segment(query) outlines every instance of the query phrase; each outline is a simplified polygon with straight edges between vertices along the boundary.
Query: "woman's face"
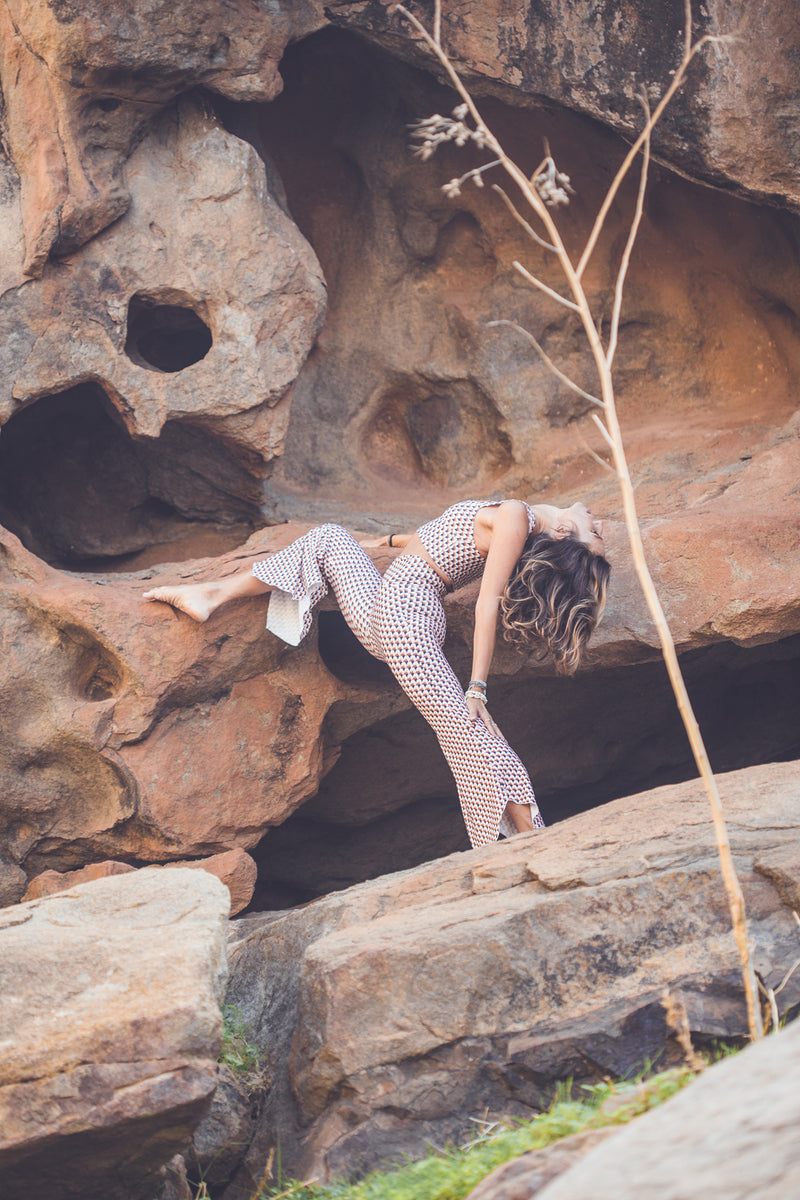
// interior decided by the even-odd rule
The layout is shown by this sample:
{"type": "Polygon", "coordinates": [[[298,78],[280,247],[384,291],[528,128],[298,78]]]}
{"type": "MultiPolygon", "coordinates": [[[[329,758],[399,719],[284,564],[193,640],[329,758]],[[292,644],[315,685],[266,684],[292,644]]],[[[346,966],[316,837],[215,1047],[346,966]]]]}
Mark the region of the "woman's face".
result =
{"type": "Polygon", "coordinates": [[[560,510],[561,514],[560,526],[566,527],[568,533],[574,535],[594,553],[605,557],[605,547],[602,534],[603,530],[603,522],[594,518],[590,510],[581,502],[577,502],[568,508],[560,510]]]}

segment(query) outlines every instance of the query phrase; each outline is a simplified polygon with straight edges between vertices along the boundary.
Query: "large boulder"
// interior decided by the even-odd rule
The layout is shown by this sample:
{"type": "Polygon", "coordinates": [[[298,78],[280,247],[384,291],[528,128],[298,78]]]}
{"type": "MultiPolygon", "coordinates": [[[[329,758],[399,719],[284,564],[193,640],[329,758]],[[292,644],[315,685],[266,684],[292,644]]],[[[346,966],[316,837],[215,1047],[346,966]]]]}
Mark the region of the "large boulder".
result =
{"type": "Polygon", "coordinates": [[[220,1006],[226,978],[225,941],[229,894],[221,883],[202,871],[150,870],[85,883],[66,893],[16,906],[0,915],[0,1173],[4,1200],[21,1200],[36,1193],[63,1200],[146,1200],[153,1195],[160,1167],[185,1145],[207,1108],[217,1082],[216,1062],[222,1034],[220,1006]]]}
{"type": "Polygon", "coordinates": [[[224,5],[215,0],[189,4],[159,1],[147,5],[97,2],[78,6],[56,0],[31,5],[27,0],[9,0],[0,11],[0,73],[5,103],[5,125],[10,152],[23,181],[24,254],[26,275],[40,275],[50,253],[69,254],[122,215],[131,201],[122,170],[125,160],[154,116],[175,96],[200,85],[231,99],[272,99],[282,88],[277,64],[288,42],[321,24],[313,3],[271,5],[268,15],[246,0],[224,5]]]}
{"type": "MultiPolygon", "coordinates": [[[[549,1102],[557,1080],[593,1082],[680,1057],[674,1012],[683,1010],[693,1037],[701,1042],[747,1034],[741,977],[706,799],[697,781],[616,801],[543,832],[449,858],[329,896],[299,911],[244,919],[234,925],[228,999],[237,1005],[265,1051],[273,1084],[246,1165],[226,1200],[238,1200],[260,1175],[269,1147],[280,1142],[285,1170],[325,1178],[364,1169],[467,1135],[475,1117],[528,1115],[549,1102]]],[[[797,933],[787,889],[800,873],[797,840],[800,763],[748,769],[719,778],[734,855],[746,898],[755,966],[769,986],[777,986],[797,955],[797,933]]],[[[795,974],[781,994],[782,1012],[800,1000],[800,978],[795,974]]]]}
{"type": "MultiPolygon", "coordinates": [[[[501,94],[518,105],[539,104],[542,98],[586,115],[628,136],[642,128],[641,89],[645,89],[652,104],[664,93],[682,57],[686,32],[683,0],[631,0],[599,6],[590,0],[558,0],[548,5],[492,0],[474,7],[442,4],[441,39],[456,65],[478,93],[501,94]]],[[[747,0],[711,0],[693,5],[692,40],[708,35],[720,39],[700,54],[654,137],[659,155],[682,172],[755,198],[800,209],[794,125],[785,115],[794,112],[800,33],[792,0],[770,0],[755,6],[747,0]]],[[[414,30],[382,0],[335,0],[324,8],[332,22],[352,29],[418,64],[430,65],[431,57],[414,30]]],[[[419,6],[409,5],[417,17],[425,19],[419,6]]]]}
{"type": "MultiPolygon", "coordinates": [[[[4,748],[0,805],[3,829],[0,874],[7,882],[6,904],[21,897],[25,883],[15,869],[22,862],[31,877],[47,869],[63,871],[108,858],[163,862],[251,847],[315,791],[323,769],[323,723],[333,706],[349,702],[356,724],[390,712],[397,698],[343,684],[326,670],[314,640],[291,652],[264,630],[265,603],[239,604],[202,627],[165,606],[142,602],[143,577],[87,581],[52,569],[26,552],[12,535],[3,535],[5,573],[2,585],[6,638],[0,709],[4,748]]],[[[263,553],[290,539],[293,531],[284,527],[259,539],[263,553]]],[[[173,579],[215,570],[208,561],[172,570],[173,579]]],[[[255,545],[229,557],[226,569],[236,569],[257,553],[255,545]]]]}
{"type": "MultiPolygon", "coordinates": [[[[656,1195],[662,1200],[700,1200],[710,1195],[724,1196],[728,1200],[788,1200],[800,1191],[800,1145],[796,1134],[800,1120],[800,1094],[796,1073],[800,1068],[800,1022],[795,1023],[715,1066],[669,1102],[636,1120],[605,1144],[597,1147],[536,1194],[538,1200],[584,1200],[588,1195],[601,1200],[637,1200],[644,1195],[656,1195]]],[[[481,1200],[494,1200],[489,1188],[481,1194],[481,1200]]]]}
{"type": "Polygon", "coordinates": [[[19,188],[12,168],[1,160],[0,287],[0,420],[3,430],[0,518],[43,558],[71,565],[136,551],[173,536],[182,521],[251,522],[258,513],[261,475],[281,448],[289,413],[285,395],[312,345],[324,315],[326,291],[315,255],[279,202],[280,186],[267,181],[264,164],[250,145],[228,133],[204,105],[184,99],[161,115],[125,166],[131,197],[129,212],[82,251],[26,284],[22,275],[19,188]]]}

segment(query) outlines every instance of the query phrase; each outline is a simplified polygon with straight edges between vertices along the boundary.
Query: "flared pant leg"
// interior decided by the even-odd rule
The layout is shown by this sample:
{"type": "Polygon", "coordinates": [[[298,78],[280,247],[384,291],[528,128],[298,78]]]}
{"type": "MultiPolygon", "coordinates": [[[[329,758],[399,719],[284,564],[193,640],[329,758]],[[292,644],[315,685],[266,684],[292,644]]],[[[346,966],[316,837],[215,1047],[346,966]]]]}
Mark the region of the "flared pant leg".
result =
{"type": "Polygon", "coordinates": [[[377,597],[372,630],[384,657],[401,686],[434,731],[454,777],[471,846],[485,845],[497,840],[508,802],[530,805],[533,827],[544,827],[527,772],[516,754],[502,737],[491,733],[481,721],[470,721],[463,690],[443,652],[446,623],[441,601],[442,584],[431,569],[419,559],[398,559],[387,572],[377,597]]]}
{"type": "MultiPolygon", "coordinates": [[[[285,638],[293,644],[298,644],[310,629],[314,608],[331,588],[346,622],[367,650],[376,657],[382,657],[371,634],[371,621],[375,600],[382,583],[382,576],[371,559],[349,531],[332,522],[316,527],[281,551],[253,565],[252,572],[259,579],[297,602],[299,619],[296,637],[285,638]]],[[[276,597],[271,595],[269,603],[271,608],[276,597]]],[[[267,627],[272,628],[268,612],[267,627]]],[[[285,634],[276,629],[280,637],[285,634]]]]}

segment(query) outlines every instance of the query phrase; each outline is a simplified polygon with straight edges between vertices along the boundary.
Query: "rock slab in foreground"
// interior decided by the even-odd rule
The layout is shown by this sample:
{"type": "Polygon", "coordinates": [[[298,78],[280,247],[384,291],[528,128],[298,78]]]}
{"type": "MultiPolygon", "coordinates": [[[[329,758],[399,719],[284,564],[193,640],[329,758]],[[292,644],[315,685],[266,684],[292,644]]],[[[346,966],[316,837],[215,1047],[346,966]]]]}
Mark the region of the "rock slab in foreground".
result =
{"type": "Polygon", "coordinates": [[[225,943],[229,896],[221,881],[202,871],[147,869],[74,887],[71,891],[8,909],[0,915],[0,1169],[3,1200],[27,1200],[36,1194],[57,1200],[148,1200],[156,1192],[158,1169],[183,1146],[206,1109],[216,1083],[215,1063],[221,1040],[220,1001],[226,980],[225,943]]]}
{"type": "Polygon", "coordinates": [[[787,1028],[747,1048],[740,1054],[719,1063],[669,1102],[638,1119],[609,1142],[597,1148],[537,1194],[539,1200],[636,1200],[648,1195],[664,1200],[700,1200],[713,1196],[733,1200],[789,1200],[800,1195],[800,1086],[800,1021],[787,1028]]]}
{"type": "MultiPolygon", "coordinates": [[[[550,1100],[556,1080],[591,1082],[682,1058],[665,1013],[664,992],[684,1006],[692,1033],[701,1040],[741,1035],[747,1032],[740,972],[706,799],[698,780],[612,802],[536,834],[460,854],[336,893],[294,912],[241,920],[230,952],[232,977],[228,994],[266,1051],[272,1084],[245,1167],[225,1200],[249,1196],[272,1146],[280,1142],[285,1171],[325,1179],[422,1153],[429,1141],[466,1140],[477,1117],[530,1116],[550,1100]]],[[[786,880],[800,876],[800,763],[778,763],[721,775],[719,781],[735,860],[745,895],[756,967],[769,986],[777,986],[799,951],[786,880]]],[[[800,999],[799,972],[781,994],[782,1012],[800,999]]]]}

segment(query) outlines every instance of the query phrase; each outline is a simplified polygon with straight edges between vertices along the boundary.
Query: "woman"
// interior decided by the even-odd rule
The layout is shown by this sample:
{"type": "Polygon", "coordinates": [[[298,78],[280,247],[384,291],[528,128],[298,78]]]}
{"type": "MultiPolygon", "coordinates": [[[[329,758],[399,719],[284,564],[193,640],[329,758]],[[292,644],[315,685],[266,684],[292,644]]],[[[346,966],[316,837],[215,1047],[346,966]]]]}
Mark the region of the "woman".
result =
{"type": "Polygon", "coordinates": [[[602,526],[582,503],[562,510],[551,505],[506,501],[462,501],[412,533],[363,542],[363,547],[396,546],[404,550],[382,577],[362,546],[342,527],[330,524],[317,527],[278,553],[221,582],[151,589],[143,598],[165,602],[202,622],[229,600],[272,592],[266,627],[296,645],[310,629],[313,608],[331,586],[346,622],[369,652],[387,664],[408,696],[433,728],[455,778],[471,845],[485,845],[504,833],[544,827],[528,775],[489,715],[486,683],[494,651],[498,614],[508,640],[550,648],[559,670],[572,674],[602,612],[610,569],[604,557],[602,526]],[[479,578],[483,577],[476,605],[471,682],[464,692],[442,651],[446,628],[442,601],[445,593],[479,578]]]}

